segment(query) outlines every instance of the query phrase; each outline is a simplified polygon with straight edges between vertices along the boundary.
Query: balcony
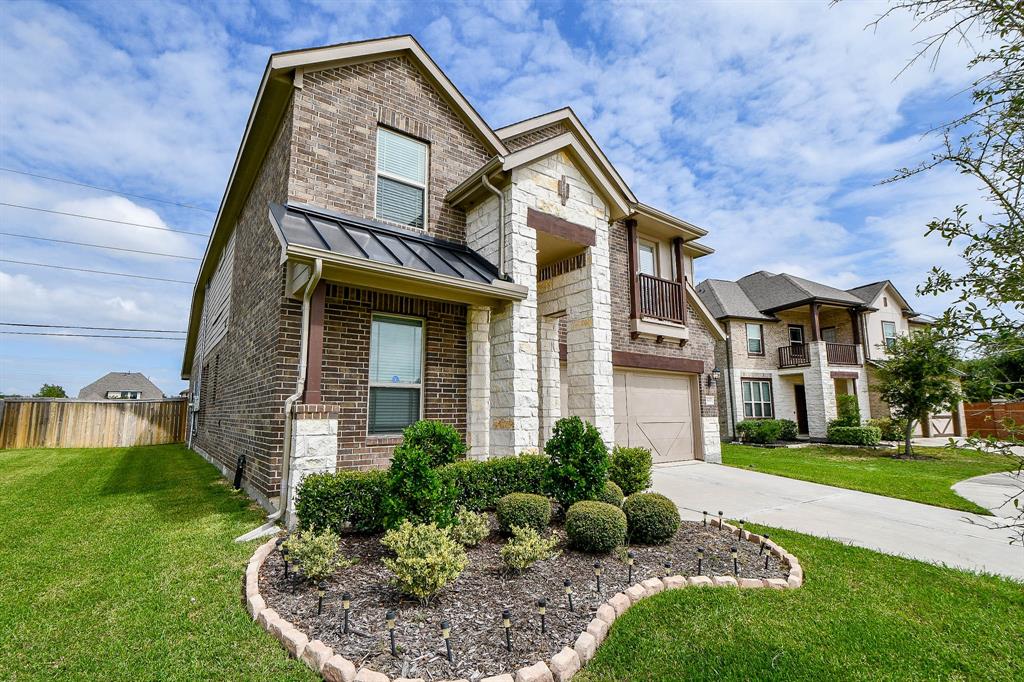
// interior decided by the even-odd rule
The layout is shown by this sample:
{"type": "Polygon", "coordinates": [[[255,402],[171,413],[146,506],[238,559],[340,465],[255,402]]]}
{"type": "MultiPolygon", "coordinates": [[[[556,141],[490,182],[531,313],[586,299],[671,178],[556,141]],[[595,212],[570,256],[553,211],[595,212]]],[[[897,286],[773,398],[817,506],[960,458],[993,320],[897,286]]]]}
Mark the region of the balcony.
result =
{"type": "Polygon", "coordinates": [[[683,297],[682,286],[678,281],[667,280],[641,273],[637,277],[637,281],[639,312],[641,316],[678,324],[683,324],[684,320],[683,309],[683,297]]]}
{"type": "Polygon", "coordinates": [[[826,342],[825,344],[827,361],[831,365],[850,365],[855,366],[861,364],[858,357],[858,352],[857,345],[826,342]]]}
{"type": "Polygon", "coordinates": [[[810,366],[810,355],[807,343],[785,345],[778,348],[779,364],[780,369],[806,366],[810,366]]]}
{"type": "MultiPolygon", "coordinates": [[[[858,366],[862,364],[859,356],[857,344],[847,344],[824,342],[825,358],[828,365],[837,365],[858,366]]],[[[808,343],[795,344],[784,346],[778,348],[778,365],[779,369],[803,367],[811,365],[811,354],[808,343]]]]}

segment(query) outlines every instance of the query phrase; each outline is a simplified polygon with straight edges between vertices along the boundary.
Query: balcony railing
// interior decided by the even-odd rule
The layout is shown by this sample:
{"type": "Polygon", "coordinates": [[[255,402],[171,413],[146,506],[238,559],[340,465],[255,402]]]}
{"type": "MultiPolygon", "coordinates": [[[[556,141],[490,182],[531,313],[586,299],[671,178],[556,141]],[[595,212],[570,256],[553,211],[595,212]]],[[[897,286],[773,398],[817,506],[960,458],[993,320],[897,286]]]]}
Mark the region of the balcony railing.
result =
{"type": "Polygon", "coordinates": [[[856,365],[860,364],[858,359],[857,346],[852,344],[846,344],[826,342],[826,356],[829,364],[840,365],[856,365]]]}
{"type": "Polygon", "coordinates": [[[793,344],[786,346],[778,347],[779,363],[779,369],[806,366],[810,365],[810,356],[807,344],[793,344]]]}
{"type": "Polygon", "coordinates": [[[637,283],[639,291],[639,302],[640,312],[642,316],[678,323],[683,323],[682,288],[679,282],[667,280],[641,273],[637,277],[637,283]]]}

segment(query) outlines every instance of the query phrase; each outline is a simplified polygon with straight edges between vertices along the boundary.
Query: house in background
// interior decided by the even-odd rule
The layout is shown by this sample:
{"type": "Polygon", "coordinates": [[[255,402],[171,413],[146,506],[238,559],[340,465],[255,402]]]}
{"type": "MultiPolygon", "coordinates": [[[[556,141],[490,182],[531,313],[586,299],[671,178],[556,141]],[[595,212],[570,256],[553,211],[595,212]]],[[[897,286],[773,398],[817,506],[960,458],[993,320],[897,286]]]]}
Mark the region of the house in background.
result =
{"type": "Polygon", "coordinates": [[[164,398],[163,392],[143,374],[136,372],[111,372],[94,382],[81,389],[78,395],[78,400],[159,400],[164,398]]]}
{"type": "MultiPolygon", "coordinates": [[[[734,281],[707,279],[696,286],[700,298],[726,331],[726,339],[719,343],[715,358],[724,375],[718,385],[722,437],[735,438],[735,424],[744,419],[773,418],[796,421],[799,433],[813,439],[825,439],[828,422],[837,417],[837,394],[856,394],[863,419],[890,416],[889,408],[871,388],[877,363],[885,359],[885,348],[898,336],[926,323],[889,281],[843,290],[791,275],[759,271],[734,281]]],[[[919,428],[920,435],[951,435],[963,433],[962,409],[958,414],[928,415],[919,428]]]]}
{"type": "Polygon", "coordinates": [[[410,35],[271,55],[196,282],[182,371],[191,388],[190,445],[227,473],[244,463],[243,487],[266,507],[291,510],[294,486],[307,472],[386,466],[405,426],[420,418],[446,421],[464,434],[473,458],[529,452],[542,447],[559,417],[577,414],[598,426],[607,443],[649,446],[658,461],[720,458],[714,347],[725,334],[693,290],[694,260],[712,251],[698,241],[706,231],[640,202],[571,109],[562,109],[493,130],[410,35]]]}

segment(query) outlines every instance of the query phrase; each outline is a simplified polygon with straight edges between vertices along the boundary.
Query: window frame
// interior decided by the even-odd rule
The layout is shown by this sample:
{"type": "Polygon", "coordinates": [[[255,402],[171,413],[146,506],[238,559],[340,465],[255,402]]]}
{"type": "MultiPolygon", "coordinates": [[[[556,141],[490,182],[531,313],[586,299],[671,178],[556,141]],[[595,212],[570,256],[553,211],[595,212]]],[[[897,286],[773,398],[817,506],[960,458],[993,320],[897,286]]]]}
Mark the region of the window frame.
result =
{"type": "Polygon", "coordinates": [[[765,355],[764,334],[763,332],[764,326],[763,324],[745,323],[745,327],[746,347],[748,356],[756,356],[760,357],[765,355]],[[754,327],[758,329],[758,333],[757,342],[758,340],[760,350],[755,352],[750,350],[750,343],[751,339],[750,332],[750,327],[754,327]]]}
{"type": "Polygon", "coordinates": [[[892,348],[895,344],[898,334],[898,329],[895,321],[885,320],[881,321],[883,344],[887,350],[892,348]],[[891,325],[892,331],[892,335],[891,337],[886,334],[887,325],[891,325]]]}
{"type": "Polygon", "coordinates": [[[803,324],[787,324],[787,335],[790,346],[802,346],[807,343],[805,329],[803,324]],[[792,334],[793,330],[799,330],[800,334],[800,341],[794,341],[792,334]]]}
{"type": "MultiPolygon", "coordinates": [[[[775,419],[774,400],[775,393],[772,378],[757,377],[741,377],[740,393],[743,419],[775,419]],[[763,387],[759,390],[761,399],[756,401],[753,400],[747,401],[743,392],[744,384],[752,384],[755,383],[768,385],[769,398],[766,402],[763,398],[763,387]],[[762,411],[762,416],[755,416],[753,407],[755,403],[761,405],[762,411]],[[747,405],[751,405],[750,416],[747,415],[747,405]],[[765,412],[766,405],[768,412],[765,412]]],[[[753,398],[753,392],[751,389],[751,398],[753,398]]]]}
{"type": "Polygon", "coordinates": [[[660,278],[659,246],[658,242],[641,237],[637,237],[637,254],[638,252],[637,266],[638,274],[643,274],[654,277],[660,278]],[[649,247],[651,250],[654,269],[654,273],[644,273],[641,268],[642,261],[638,256],[645,246],[649,247]]]}
{"type": "Polygon", "coordinates": [[[821,340],[827,343],[838,343],[838,330],[837,326],[830,326],[821,328],[821,340]],[[826,337],[826,332],[831,332],[834,338],[830,342],[826,337]]]}
{"type": "Polygon", "coordinates": [[[142,392],[138,390],[115,390],[113,391],[107,391],[105,395],[105,399],[110,400],[142,400],[142,392]],[[119,397],[111,397],[111,394],[119,394],[119,397]],[[132,394],[127,397],[123,394],[132,394]]]}
{"type": "Polygon", "coordinates": [[[427,327],[425,318],[384,312],[372,312],[370,318],[370,345],[367,358],[367,383],[366,421],[365,432],[367,438],[384,438],[402,435],[402,430],[394,431],[371,431],[371,423],[370,407],[372,388],[417,388],[419,393],[417,421],[424,419],[424,402],[426,367],[426,333],[427,327]],[[383,382],[374,382],[371,375],[373,344],[373,322],[379,319],[395,319],[417,321],[420,325],[420,344],[421,348],[420,375],[418,384],[383,382]]]}
{"type": "Polygon", "coordinates": [[[375,176],[373,185],[374,193],[374,217],[378,220],[407,229],[421,229],[426,231],[429,221],[429,194],[431,151],[429,142],[383,125],[378,125],[377,130],[374,164],[375,164],[375,176]],[[407,224],[400,223],[381,216],[378,211],[378,177],[419,189],[423,190],[423,223],[420,228],[407,224]],[[424,167],[424,182],[422,183],[381,170],[379,166],[380,140],[382,133],[390,134],[410,140],[422,146],[425,150],[424,167]]]}

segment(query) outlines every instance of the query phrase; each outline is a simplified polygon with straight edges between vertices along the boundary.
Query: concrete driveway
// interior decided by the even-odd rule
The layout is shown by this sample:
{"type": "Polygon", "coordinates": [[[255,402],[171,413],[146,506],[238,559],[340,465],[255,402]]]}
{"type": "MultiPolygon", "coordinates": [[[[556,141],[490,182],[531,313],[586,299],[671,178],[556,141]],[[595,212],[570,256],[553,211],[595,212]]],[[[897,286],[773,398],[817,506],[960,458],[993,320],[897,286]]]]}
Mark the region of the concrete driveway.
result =
{"type": "Polygon", "coordinates": [[[892,554],[975,571],[985,571],[1024,580],[1024,546],[1008,544],[1008,531],[987,528],[993,518],[876,495],[703,462],[656,466],[653,473],[654,489],[674,500],[685,518],[700,520],[703,509],[714,515],[721,509],[726,518],[740,519],[802,532],[892,554]]]}

